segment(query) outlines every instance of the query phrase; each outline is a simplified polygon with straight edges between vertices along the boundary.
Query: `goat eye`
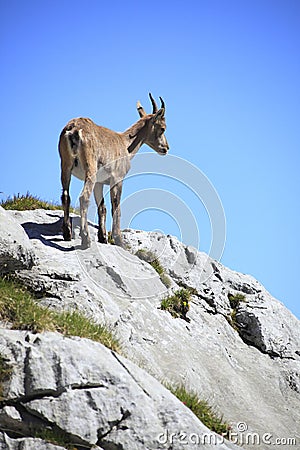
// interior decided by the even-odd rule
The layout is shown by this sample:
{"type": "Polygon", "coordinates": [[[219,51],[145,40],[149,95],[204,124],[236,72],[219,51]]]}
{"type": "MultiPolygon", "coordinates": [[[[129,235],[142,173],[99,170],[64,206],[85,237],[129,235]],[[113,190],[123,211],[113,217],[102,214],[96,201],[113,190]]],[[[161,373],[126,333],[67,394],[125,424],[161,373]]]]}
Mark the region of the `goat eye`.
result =
{"type": "Polygon", "coordinates": [[[161,127],[161,133],[164,133],[165,132],[165,128],[163,127],[161,127]]]}

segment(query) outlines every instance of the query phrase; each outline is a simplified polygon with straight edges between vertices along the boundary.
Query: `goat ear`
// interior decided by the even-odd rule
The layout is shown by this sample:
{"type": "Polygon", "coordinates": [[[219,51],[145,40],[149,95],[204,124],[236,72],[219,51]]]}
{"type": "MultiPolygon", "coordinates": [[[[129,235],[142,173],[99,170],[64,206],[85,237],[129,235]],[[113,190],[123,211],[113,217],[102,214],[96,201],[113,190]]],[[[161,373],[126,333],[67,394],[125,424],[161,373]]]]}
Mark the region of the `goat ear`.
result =
{"type": "Polygon", "coordinates": [[[155,114],[153,118],[154,123],[155,122],[160,119],[164,118],[165,112],[165,110],[166,109],[162,108],[158,110],[155,114]]]}
{"type": "Polygon", "coordinates": [[[138,101],[136,106],[137,108],[137,110],[141,118],[147,115],[145,111],[140,102],[141,101],[138,101]]]}

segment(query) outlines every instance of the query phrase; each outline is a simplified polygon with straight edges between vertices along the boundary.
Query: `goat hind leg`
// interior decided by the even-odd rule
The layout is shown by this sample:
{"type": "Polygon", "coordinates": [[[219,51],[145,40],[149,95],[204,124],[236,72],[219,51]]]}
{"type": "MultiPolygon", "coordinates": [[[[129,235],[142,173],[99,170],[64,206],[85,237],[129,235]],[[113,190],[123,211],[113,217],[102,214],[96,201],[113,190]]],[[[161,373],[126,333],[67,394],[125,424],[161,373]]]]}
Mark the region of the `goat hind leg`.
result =
{"type": "Polygon", "coordinates": [[[69,189],[71,177],[71,170],[72,164],[66,165],[62,163],[61,170],[61,179],[63,192],[61,198],[63,208],[64,212],[63,225],[62,230],[63,228],[63,237],[65,241],[70,241],[72,237],[72,229],[71,222],[69,214],[70,208],[70,200],[69,189]]]}
{"type": "Polygon", "coordinates": [[[87,173],[86,176],[84,186],[82,192],[80,196],[80,206],[81,224],[80,235],[82,240],[81,243],[82,248],[85,249],[91,246],[91,242],[89,233],[88,229],[87,214],[90,198],[93,189],[95,184],[96,176],[96,171],[92,173],[87,173]]]}

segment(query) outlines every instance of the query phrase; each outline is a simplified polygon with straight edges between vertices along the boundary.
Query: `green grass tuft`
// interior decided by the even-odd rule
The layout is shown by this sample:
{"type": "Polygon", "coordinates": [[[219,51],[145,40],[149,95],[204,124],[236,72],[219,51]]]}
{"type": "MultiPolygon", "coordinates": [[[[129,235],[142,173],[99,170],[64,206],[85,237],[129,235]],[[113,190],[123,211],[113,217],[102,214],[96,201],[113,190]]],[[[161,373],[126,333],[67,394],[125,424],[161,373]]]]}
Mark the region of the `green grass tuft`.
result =
{"type": "Polygon", "coordinates": [[[12,210],[21,210],[19,211],[30,210],[40,209],[53,210],[62,209],[62,206],[45,201],[42,200],[37,197],[32,195],[27,191],[26,195],[22,195],[18,194],[8,198],[7,200],[1,202],[1,206],[5,209],[12,210]]]}
{"type": "Polygon", "coordinates": [[[226,318],[228,322],[232,327],[235,331],[240,332],[240,329],[239,324],[237,320],[237,311],[239,307],[241,302],[247,302],[245,295],[239,293],[234,295],[229,293],[228,296],[229,302],[232,309],[230,313],[226,318]]]}
{"type": "Polygon", "coordinates": [[[165,273],[165,271],[161,264],[159,260],[154,253],[148,250],[144,249],[139,249],[135,254],[138,258],[150,264],[158,274],[163,284],[168,288],[172,285],[170,278],[165,273]]]}
{"type": "MultiPolygon", "coordinates": [[[[8,197],[8,199],[0,202],[0,206],[7,210],[17,210],[21,211],[41,209],[50,210],[62,210],[63,208],[61,204],[45,201],[44,201],[28,192],[24,195],[17,194],[12,197],[8,197]]],[[[75,213],[80,213],[76,208],[70,207],[70,212],[75,213]]]]}
{"type": "Polygon", "coordinates": [[[190,291],[186,289],[182,289],[177,291],[171,296],[164,298],[161,302],[161,310],[167,310],[173,317],[178,318],[182,318],[189,321],[186,315],[190,307],[190,303],[189,305],[191,295],[190,291]]]}
{"type": "Polygon", "coordinates": [[[31,294],[19,284],[8,279],[0,278],[0,320],[4,322],[10,322],[13,329],[28,330],[34,332],[55,331],[55,326],[53,322],[53,314],[49,309],[42,307],[35,302],[31,294]]]}
{"type": "Polygon", "coordinates": [[[163,274],[164,272],[164,270],[155,254],[155,253],[145,249],[140,249],[134,254],[142,260],[150,264],[156,271],[159,275],[163,274]]]}
{"type": "Polygon", "coordinates": [[[198,394],[192,391],[188,391],[183,385],[171,386],[173,385],[166,385],[167,388],[183,403],[198,417],[198,419],[212,431],[216,433],[225,437],[229,437],[231,428],[229,424],[223,420],[223,416],[221,416],[215,411],[213,407],[209,405],[207,401],[199,399],[198,394]]]}
{"type": "Polygon", "coordinates": [[[154,260],[153,260],[149,263],[160,276],[164,274],[164,270],[159,261],[156,257],[154,260]]]}
{"type": "Polygon", "coordinates": [[[8,279],[0,278],[0,320],[4,322],[10,322],[12,329],[28,330],[34,333],[48,331],[57,331],[67,336],[78,336],[87,338],[101,343],[114,351],[120,351],[120,343],[114,334],[108,327],[94,323],[78,311],[69,311],[57,312],[42,306],[37,303],[31,293],[30,293],[18,283],[8,279]]]}
{"type": "Polygon", "coordinates": [[[68,450],[78,450],[76,446],[70,442],[70,436],[65,432],[63,430],[46,427],[46,428],[34,431],[34,437],[37,438],[41,439],[49,443],[56,445],[61,446],[67,449],[68,450]]]}
{"type": "Polygon", "coordinates": [[[75,310],[76,311],[66,311],[58,313],[53,313],[54,321],[56,326],[56,330],[63,334],[67,336],[77,336],[90,339],[95,341],[100,342],[107,347],[111,349],[116,351],[120,351],[120,345],[115,336],[113,332],[109,327],[95,323],[91,321],[79,312],[75,310]]]}
{"type": "Polygon", "coordinates": [[[178,286],[179,286],[189,291],[191,295],[195,295],[194,296],[200,297],[200,295],[196,288],[193,287],[188,285],[182,281],[177,281],[178,286]]]}
{"type": "Polygon", "coordinates": [[[164,273],[160,275],[160,279],[162,282],[166,287],[166,288],[170,288],[172,284],[170,279],[169,276],[164,273]]]}
{"type": "Polygon", "coordinates": [[[228,297],[231,308],[235,309],[239,306],[240,302],[246,302],[246,298],[245,295],[239,293],[234,295],[232,294],[228,294],[228,297]]]}
{"type": "Polygon", "coordinates": [[[112,233],[110,230],[107,234],[107,240],[108,244],[113,245],[115,245],[114,238],[112,237],[112,233]]]}

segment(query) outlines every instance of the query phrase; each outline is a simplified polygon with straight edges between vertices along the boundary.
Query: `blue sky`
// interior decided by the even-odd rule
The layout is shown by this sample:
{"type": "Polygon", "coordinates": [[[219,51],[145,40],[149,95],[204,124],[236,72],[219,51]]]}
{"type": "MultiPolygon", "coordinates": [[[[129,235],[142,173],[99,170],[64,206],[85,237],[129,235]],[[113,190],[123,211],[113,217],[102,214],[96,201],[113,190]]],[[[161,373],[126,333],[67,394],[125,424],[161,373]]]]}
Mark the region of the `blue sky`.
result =
{"type": "MultiPolygon", "coordinates": [[[[300,318],[298,286],[300,230],[299,198],[300,96],[300,4],[298,0],[223,0],[128,2],[76,1],[5,1],[0,2],[1,110],[1,198],[29,191],[44,199],[59,201],[61,191],[57,144],[59,133],[68,120],[77,116],[91,117],[95,122],[121,132],[138,119],[134,104],[138,99],[149,112],[148,91],[165,99],[170,154],[195,165],[214,187],[222,203],[226,217],[227,239],[221,262],[235,270],[253,275],[276,297],[300,318]]],[[[208,208],[185,186],[167,177],[146,175],[133,177],[124,183],[124,201],[137,191],[157,189],[177,195],[192,213],[199,231],[201,250],[208,251],[211,243],[211,226],[208,208]]],[[[132,226],[144,229],[159,229],[167,233],[179,235],[188,214],[174,220],[168,213],[168,194],[166,194],[166,206],[156,210],[149,208],[133,217],[132,226]]],[[[71,191],[74,204],[81,189],[81,183],[73,180],[71,191]]],[[[194,243],[194,234],[185,233],[185,243],[194,243]]],[[[166,163],[160,156],[155,156],[158,169],[166,163]]],[[[142,153],[150,150],[144,147],[142,153]]]]}

